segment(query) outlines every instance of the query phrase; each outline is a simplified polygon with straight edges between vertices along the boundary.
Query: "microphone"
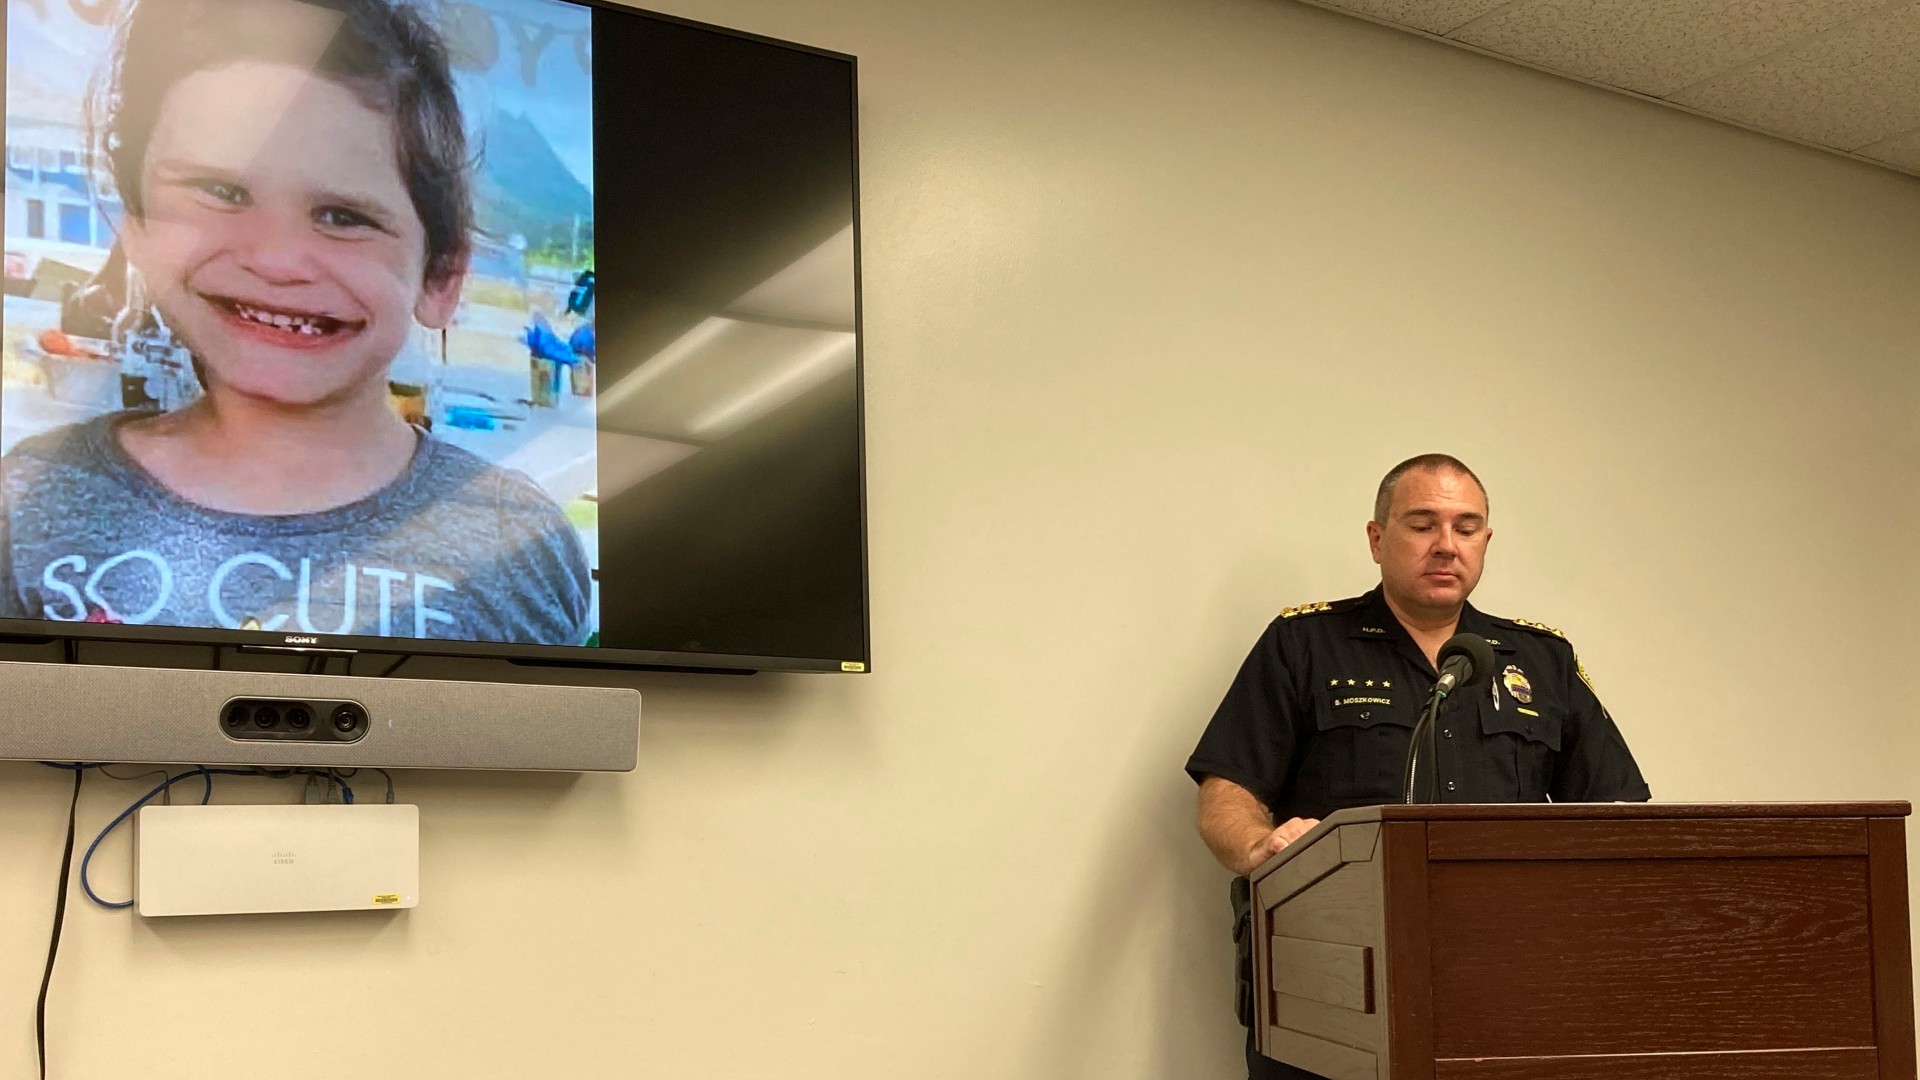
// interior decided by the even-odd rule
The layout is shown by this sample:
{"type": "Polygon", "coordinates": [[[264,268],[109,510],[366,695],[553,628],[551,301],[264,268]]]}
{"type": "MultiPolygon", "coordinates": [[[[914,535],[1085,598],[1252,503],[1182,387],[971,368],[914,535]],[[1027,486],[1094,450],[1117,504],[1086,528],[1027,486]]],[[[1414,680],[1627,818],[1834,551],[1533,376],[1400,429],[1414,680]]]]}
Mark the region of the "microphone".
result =
{"type": "Polygon", "coordinates": [[[1435,688],[1435,692],[1443,696],[1457,689],[1470,689],[1490,681],[1497,661],[1493,649],[1484,637],[1470,633],[1459,633],[1445,642],[1438,654],[1440,676],[1435,688]]]}
{"type": "Polygon", "coordinates": [[[1404,772],[1403,801],[1408,804],[1415,802],[1422,741],[1431,742],[1431,732],[1442,701],[1455,690],[1473,688],[1491,681],[1497,661],[1492,646],[1482,636],[1463,632],[1455,635],[1442,646],[1437,655],[1439,674],[1428,703],[1415,727],[1404,772]]]}

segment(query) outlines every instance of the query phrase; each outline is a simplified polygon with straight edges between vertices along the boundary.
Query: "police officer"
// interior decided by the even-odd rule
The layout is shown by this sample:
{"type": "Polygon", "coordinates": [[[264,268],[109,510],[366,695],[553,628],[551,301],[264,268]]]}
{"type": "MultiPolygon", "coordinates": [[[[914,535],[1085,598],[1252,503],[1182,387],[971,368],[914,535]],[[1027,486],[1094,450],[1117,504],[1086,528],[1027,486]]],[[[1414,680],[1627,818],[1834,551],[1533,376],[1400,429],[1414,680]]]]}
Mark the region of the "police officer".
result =
{"type": "MultiPolygon", "coordinates": [[[[1288,608],[1270,624],[1241,668],[1186,766],[1199,785],[1198,830],[1218,859],[1236,874],[1246,875],[1337,809],[1401,802],[1411,733],[1437,679],[1437,651],[1457,632],[1486,637],[1498,657],[1491,684],[1446,699],[1434,725],[1434,760],[1420,770],[1430,781],[1418,795],[1432,801],[1477,803],[1646,801],[1651,795],[1618,729],[1595,695],[1571,647],[1558,631],[1531,621],[1490,617],[1469,605],[1492,533],[1485,488],[1465,464],[1449,455],[1427,454],[1399,463],[1383,478],[1366,532],[1382,583],[1360,598],[1288,608]]],[[[1319,1080],[1257,1053],[1250,1034],[1247,1055],[1252,1080],[1319,1080]]]]}

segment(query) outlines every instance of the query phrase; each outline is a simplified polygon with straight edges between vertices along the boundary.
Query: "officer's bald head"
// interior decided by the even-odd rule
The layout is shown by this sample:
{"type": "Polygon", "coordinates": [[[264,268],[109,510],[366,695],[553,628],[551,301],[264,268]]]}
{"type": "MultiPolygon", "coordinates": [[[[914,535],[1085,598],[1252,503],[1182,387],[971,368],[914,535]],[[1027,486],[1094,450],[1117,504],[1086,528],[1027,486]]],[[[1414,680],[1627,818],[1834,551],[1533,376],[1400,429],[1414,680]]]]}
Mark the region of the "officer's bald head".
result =
{"type": "Polygon", "coordinates": [[[1443,453],[1430,453],[1416,456],[1394,466],[1385,476],[1378,487],[1374,506],[1373,521],[1383,526],[1387,524],[1393,509],[1393,501],[1396,489],[1401,479],[1413,472],[1430,471],[1452,472],[1470,478],[1480,491],[1484,503],[1489,503],[1485,486],[1468,466],[1458,458],[1443,453]]]}

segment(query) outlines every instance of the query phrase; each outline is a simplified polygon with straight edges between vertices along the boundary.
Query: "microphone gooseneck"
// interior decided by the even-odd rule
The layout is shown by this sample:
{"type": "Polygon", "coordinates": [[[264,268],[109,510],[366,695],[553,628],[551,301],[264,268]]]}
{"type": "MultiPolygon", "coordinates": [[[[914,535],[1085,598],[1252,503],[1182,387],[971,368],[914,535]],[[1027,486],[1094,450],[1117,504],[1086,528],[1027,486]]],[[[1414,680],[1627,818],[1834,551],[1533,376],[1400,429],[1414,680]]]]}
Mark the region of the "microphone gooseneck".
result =
{"type": "MultiPolygon", "coordinates": [[[[1418,771],[1423,743],[1431,744],[1433,726],[1442,702],[1456,690],[1474,688],[1491,680],[1497,662],[1493,647],[1482,636],[1462,632],[1449,639],[1437,653],[1439,677],[1414,730],[1404,773],[1403,802],[1410,805],[1416,801],[1418,771]]],[[[1435,755],[1429,748],[1428,761],[1435,755]]]]}

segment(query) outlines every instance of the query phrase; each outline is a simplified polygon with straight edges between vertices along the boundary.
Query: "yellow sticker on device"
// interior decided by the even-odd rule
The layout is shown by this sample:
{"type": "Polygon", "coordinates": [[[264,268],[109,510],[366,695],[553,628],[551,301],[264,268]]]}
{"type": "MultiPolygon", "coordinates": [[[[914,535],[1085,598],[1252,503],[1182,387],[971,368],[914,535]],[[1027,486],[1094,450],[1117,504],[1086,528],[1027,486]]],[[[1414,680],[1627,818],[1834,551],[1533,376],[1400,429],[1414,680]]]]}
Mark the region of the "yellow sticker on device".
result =
{"type": "Polygon", "coordinates": [[[402,903],[402,894],[388,893],[386,894],[375,894],[372,899],[373,906],[394,906],[402,903]]]}

